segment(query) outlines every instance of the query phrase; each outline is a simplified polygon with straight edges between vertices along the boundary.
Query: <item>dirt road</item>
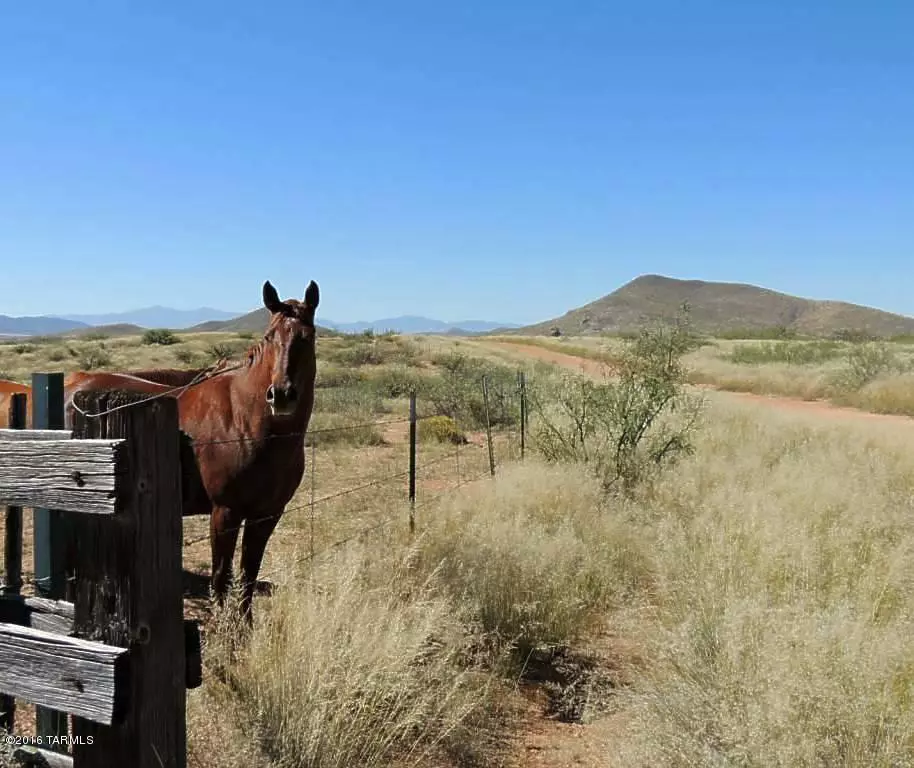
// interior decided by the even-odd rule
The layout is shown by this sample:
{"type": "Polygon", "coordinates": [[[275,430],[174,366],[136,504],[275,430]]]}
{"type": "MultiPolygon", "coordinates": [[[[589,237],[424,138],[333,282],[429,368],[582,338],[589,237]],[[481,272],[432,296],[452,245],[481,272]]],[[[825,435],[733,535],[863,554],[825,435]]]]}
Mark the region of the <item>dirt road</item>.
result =
{"type": "MultiPolygon", "coordinates": [[[[768,396],[722,390],[702,384],[701,389],[713,391],[717,396],[736,402],[755,403],[785,412],[803,413],[829,419],[883,423],[910,428],[914,426],[914,419],[903,415],[878,414],[852,408],[837,406],[826,401],[807,401],[802,399],[779,396],[768,396]]],[[[607,366],[597,361],[532,345],[498,342],[478,341],[480,346],[511,355],[518,359],[534,359],[558,365],[567,369],[581,371],[596,378],[603,378],[607,366]]]]}

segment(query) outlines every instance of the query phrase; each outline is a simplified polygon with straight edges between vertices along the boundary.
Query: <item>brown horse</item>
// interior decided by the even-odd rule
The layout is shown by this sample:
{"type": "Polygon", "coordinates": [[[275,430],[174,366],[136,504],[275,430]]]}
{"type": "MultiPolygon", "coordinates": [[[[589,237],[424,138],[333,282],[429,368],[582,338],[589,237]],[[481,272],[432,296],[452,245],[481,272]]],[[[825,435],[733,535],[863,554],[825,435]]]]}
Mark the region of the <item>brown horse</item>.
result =
{"type": "MultiPolygon", "coordinates": [[[[188,384],[196,377],[204,373],[207,369],[147,369],[122,372],[123,374],[173,386],[182,386],[188,384]]],[[[31,428],[31,386],[4,379],[0,379],[0,428],[8,428],[11,399],[12,394],[27,394],[27,421],[26,428],[31,428]]],[[[75,373],[64,378],[65,389],[69,383],[79,380],[81,374],[75,373]]],[[[221,361],[216,365],[223,366],[226,361],[221,361]]]]}
{"type": "MultiPolygon", "coordinates": [[[[224,603],[232,576],[232,562],[240,527],[244,523],[241,560],[242,580],[242,611],[250,623],[252,598],[267,541],[302,479],[305,464],[304,439],[313,408],[316,363],[314,315],[319,302],[319,287],[312,281],[306,289],[303,302],[293,299],[282,301],[269,281],[263,285],[263,302],[272,315],[263,338],[249,349],[243,362],[236,366],[223,366],[192,384],[196,372],[171,372],[168,385],[131,375],[110,373],[80,373],[69,376],[64,389],[68,424],[72,422],[73,396],[77,391],[118,389],[177,398],[180,428],[192,441],[192,452],[182,454],[183,492],[183,516],[209,514],[212,561],[211,586],[218,603],[224,603]]],[[[162,372],[145,371],[147,378],[162,372]]]]}

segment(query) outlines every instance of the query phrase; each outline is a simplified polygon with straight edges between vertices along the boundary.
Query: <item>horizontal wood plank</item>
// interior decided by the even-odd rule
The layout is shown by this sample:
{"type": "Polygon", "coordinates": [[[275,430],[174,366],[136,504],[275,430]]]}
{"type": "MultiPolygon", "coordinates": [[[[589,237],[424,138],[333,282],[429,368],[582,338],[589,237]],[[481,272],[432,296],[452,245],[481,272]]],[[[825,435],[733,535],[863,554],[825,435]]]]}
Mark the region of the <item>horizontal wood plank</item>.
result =
{"type": "Polygon", "coordinates": [[[0,441],[67,440],[71,438],[72,434],[72,430],[50,430],[10,429],[0,429],[0,441]]]}
{"type": "Polygon", "coordinates": [[[19,625],[62,635],[72,635],[76,607],[71,602],[35,597],[25,597],[18,595],[0,596],[0,622],[19,625]]]}
{"type": "Polygon", "coordinates": [[[0,692],[5,693],[60,712],[68,712],[93,722],[109,725],[122,719],[129,694],[129,653],[126,649],[4,623],[0,625],[0,692]]]}
{"type": "Polygon", "coordinates": [[[66,440],[5,441],[0,445],[0,504],[47,508],[75,512],[102,514],[112,514],[118,510],[117,502],[126,473],[126,453],[122,440],[66,440]]]}
{"type": "Polygon", "coordinates": [[[33,768],[73,768],[73,758],[69,755],[55,752],[34,746],[17,747],[13,752],[13,757],[17,764],[33,768]]]}

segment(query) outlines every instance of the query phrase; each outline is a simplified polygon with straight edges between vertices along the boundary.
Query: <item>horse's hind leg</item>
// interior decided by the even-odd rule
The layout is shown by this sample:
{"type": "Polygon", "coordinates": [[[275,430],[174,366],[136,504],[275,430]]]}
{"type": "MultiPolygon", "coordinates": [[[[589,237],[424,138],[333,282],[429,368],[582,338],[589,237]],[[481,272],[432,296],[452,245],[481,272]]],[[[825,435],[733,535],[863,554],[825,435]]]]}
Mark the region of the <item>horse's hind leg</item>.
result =
{"type": "Polygon", "coordinates": [[[246,521],[242,544],[241,563],[243,574],[243,586],[241,610],[247,622],[252,624],[252,615],[251,606],[259,572],[267,542],[278,522],[281,510],[274,515],[265,515],[256,519],[246,521]]]}
{"type": "Polygon", "coordinates": [[[227,595],[232,575],[232,564],[241,522],[240,517],[227,507],[214,507],[210,519],[210,531],[212,562],[211,587],[218,605],[223,605],[227,595]]]}

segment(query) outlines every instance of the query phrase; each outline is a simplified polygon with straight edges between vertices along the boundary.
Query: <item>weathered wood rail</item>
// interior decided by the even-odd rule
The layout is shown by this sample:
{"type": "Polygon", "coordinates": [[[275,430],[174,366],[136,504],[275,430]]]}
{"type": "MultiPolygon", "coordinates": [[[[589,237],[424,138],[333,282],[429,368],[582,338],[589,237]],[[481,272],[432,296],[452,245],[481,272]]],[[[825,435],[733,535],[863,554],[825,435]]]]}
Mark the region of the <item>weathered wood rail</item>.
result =
{"type": "MultiPolygon", "coordinates": [[[[199,636],[194,623],[183,620],[181,493],[177,404],[172,398],[146,402],[139,395],[119,392],[87,392],[76,395],[79,408],[91,414],[118,408],[102,418],[85,418],[76,412],[70,429],[0,430],[0,505],[7,505],[4,580],[0,605],[0,728],[15,728],[15,698],[36,704],[36,734],[62,736],[56,750],[21,746],[14,755],[21,763],[82,768],[129,766],[137,768],[182,768],[186,765],[185,690],[200,684],[199,636]],[[39,596],[22,596],[22,508],[33,508],[35,518],[35,573],[39,596]],[[67,736],[68,717],[72,717],[72,736],[67,736]]],[[[10,425],[25,426],[22,395],[13,400],[10,425]]],[[[48,403],[33,405],[33,425],[48,426],[48,403]]],[[[62,384],[62,375],[41,374],[47,392],[62,384]]]]}

